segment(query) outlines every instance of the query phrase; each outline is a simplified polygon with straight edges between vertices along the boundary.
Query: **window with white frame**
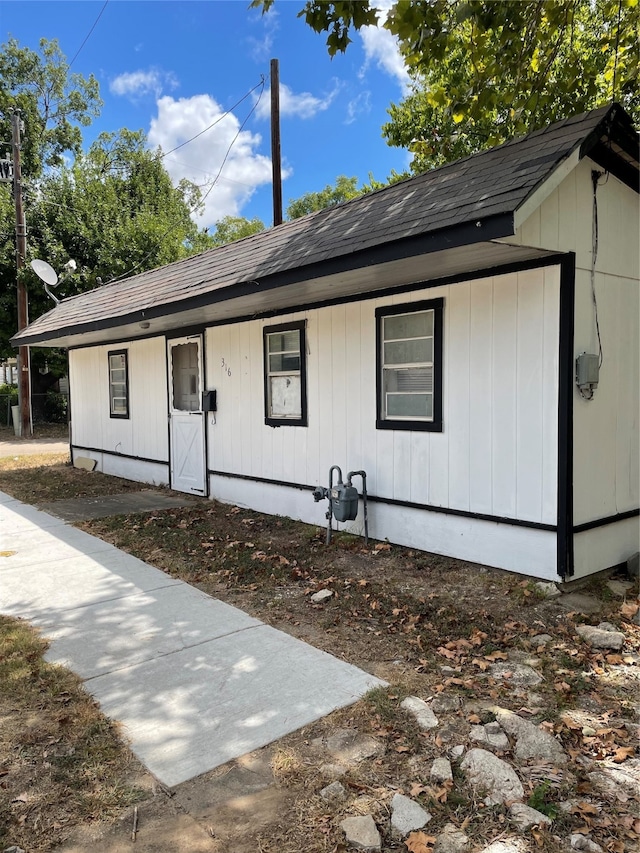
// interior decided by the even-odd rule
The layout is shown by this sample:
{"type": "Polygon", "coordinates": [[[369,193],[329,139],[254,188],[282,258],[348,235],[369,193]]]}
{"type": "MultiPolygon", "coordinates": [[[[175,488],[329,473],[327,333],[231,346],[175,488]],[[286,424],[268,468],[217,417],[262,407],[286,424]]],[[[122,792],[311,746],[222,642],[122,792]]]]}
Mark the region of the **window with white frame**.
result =
{"type": "Polygon", "coordinates": [[[378,356],[378,405],[377,428],[442,431],[442,325],[443,299],[376,309],[378,356]]]}
{"type": "Polygon", "coordinates": [[[265,423],[272,426],[289,425],[307,425],[306,384],[305,321],[266,327],[263,331],[264,337],[265,409],[265,423]]]}
{"type": "Polygon", "coordinates": [[[129,418],[128,368],[128,354],[126,350],[108,353],[110,416],[113,418],[129,418]]]}

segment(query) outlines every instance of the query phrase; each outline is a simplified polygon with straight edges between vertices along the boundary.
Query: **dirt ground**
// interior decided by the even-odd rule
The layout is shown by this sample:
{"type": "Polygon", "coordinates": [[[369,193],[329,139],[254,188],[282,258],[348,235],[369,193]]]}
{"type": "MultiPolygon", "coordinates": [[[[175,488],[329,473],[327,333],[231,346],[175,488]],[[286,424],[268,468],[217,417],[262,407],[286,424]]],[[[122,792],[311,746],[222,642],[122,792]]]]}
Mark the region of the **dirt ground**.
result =
{"type": "MultiPolygon", "coordinates": [[[[378,541],[366,547],[360,538],[338,533],[327,548],[323,529],[209,501],[195,501],[189,508],[81,522],[82,528],[274,626],[385,679],[390,687],[372,692],[360,702],[251,755],[166,792],[140,768],[136,773],[138,828],[135,846],[138,851],[231,851],[235,853],[329,853],[346,849],[340,822],[347,816],[371,814],[382,834],[382,851],[431,851],[447,823],[465,831],[472,852],[499,838],[517,836],[528,850],[563,851],[572,832],[613,853],[637,850],[640,817],[638,795],[597,789],[592,770],[605,761],[622,768],[636,760],[640,720],[637,703],[640,680],[640,629],[635,623],[637,590],[622,577],[593,579],[586,589],[548,600],[531,579],[378,541]],[[564,769],[542,761],[515,761],[512,744],[501,754],[517,769],[528,803],[554,820],[550,828],[522,831],[515,827],[505,805],[486,807],[480,792],[471,790],[454,760],[452,784],[436,784],[430,776],[431,763],[458,745],[469,748],[471,727],[494,721],[496,707],[510,709],[554,734],[571,759],[564,769]],[[424,832],[398,839],[389,827],[390,801],[395,793],[406,793],[432,815],[424,832]],[[624,633],[626,644],[620,653],[591,648],[575,633],[578,624],[608,622],[624,633]],[[399,705],[410,694],[429,702],[446,696],[450,708],[438,712],[438,728],[424,732],[399,705]],[[377,744],[365,757],[332,752],[327,743],[343,729],[377,744]],[[518,664],[529,666],[542,677],[535,686],[520,683],[513,675],[518,664]],[[334,800],[319,793],[338,776],[345,794],[334,800]],[[323,603],[314,604],[311,597],[322,589],[332,593],[323,603]]],[[[36,460],[23,468],[0,464],[0,489],[35,503],[87,494],[114,489],[114,479],[36,460]]],[[[91,815],[53,835],[65,853],[130,851],[135,804],[125,803],[115,819],[91,815]]],[[[26,839],[27,851],[53,849],[26,822],[11,843],[26,839]]],[[[22,810],[14,802],[12,821],[22,810]]]]}

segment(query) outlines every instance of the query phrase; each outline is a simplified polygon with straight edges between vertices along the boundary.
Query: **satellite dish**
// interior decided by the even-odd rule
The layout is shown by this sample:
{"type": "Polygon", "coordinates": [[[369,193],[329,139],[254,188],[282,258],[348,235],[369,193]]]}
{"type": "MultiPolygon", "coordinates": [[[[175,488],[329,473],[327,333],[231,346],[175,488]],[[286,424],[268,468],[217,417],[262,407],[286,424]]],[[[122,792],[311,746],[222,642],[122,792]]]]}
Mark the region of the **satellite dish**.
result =
{"type": "Polygon", "coordinates": [[[45,261],[38,259],[31,260],[31,266],[36,274],[46,285],[55,286],[58,282],[58,276],[52,266],[45,261]]]}

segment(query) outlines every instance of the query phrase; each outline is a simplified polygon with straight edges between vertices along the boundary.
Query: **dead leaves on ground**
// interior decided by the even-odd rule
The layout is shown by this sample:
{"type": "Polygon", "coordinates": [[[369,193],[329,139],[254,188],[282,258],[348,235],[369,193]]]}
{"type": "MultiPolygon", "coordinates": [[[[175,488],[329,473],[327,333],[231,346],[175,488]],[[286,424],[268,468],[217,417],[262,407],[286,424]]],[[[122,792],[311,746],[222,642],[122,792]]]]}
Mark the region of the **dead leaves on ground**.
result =
{"type": "Polygon", "coordinates": [[[433,849],[437,839],[435,837],[420,831],[410,833],[404,843],[409,853],[433,853],[433,849]]]}
{"type": "Polygon", "coordinates": [[[622,604],[620,608],[620,613],[623,618],[631,620],[633,618],[640,608],[640,606],[637,602],[633,602],[629,601],[622,604]]]}

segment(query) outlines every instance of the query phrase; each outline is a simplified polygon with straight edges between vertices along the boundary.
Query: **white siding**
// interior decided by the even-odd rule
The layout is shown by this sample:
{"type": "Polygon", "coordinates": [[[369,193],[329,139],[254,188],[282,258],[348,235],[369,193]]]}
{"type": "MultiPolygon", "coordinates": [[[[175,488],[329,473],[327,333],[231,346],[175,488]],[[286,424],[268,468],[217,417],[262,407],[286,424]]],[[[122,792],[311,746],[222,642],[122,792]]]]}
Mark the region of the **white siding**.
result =
{"type": "MultiPolygon", "coordinates": [[[[262,330],[273,322],[259,320],[207,329],[206,338],[207,387],[218,389],[218,409],[215,425],[209,424],[209,466],[213,471],[300,484],[327,485],[330,465],[340,465],[345,475],[350,470],[365,469],[369,492],[380,497],[546,524],[556,523],[558,321],[559,269],[546,268],[288,315],[278,318],[278,323],[307,319],[308,427],[264,425],[262,330]],[[375,308],[402,303],[444,297],[443,433],[376,430],[375,308]],[[231,365],[231,376],[219,369],[223,359],[231,365]]],[[[394,538],[392,529],[378,533],[394,538]]],[[[273,509],[280,513],[285,509],[275,502],[273,509]]]]}
{"type": "Polygon", "coordinates": [[[72,437],[73,447],[87,447],[138,458],[163,462],[168,462],[166,361],[164,337],[74,350],[69,352],[72,437]],[[110,418],[108,378],[108,351],[126,350],[128,354],[129,396],[129,419],[110,418]]]}
{"type": "MultiPolygon", "coordinates": [[[[639,420],[640,254],[637,246],[640,229],[640,208],[638,195],[613,176],[601,177],[597,191],[598,213],[598,247],[595,282],[603,357],[599,385],[592,400],[586,401],[574,387],[574,524],[579,525],[636,509],[640,504],[640,443],[639,420]]],[[[522,226],[515,240],[523,244],[576,253],[576,284],[574,358],[582,352],[598,353],[598,343],[591,286],[593,199],[591,171],[599,168],[586,158],[570,173],[522,226]]],[[[577,535],[575,543],[576,575],[614,565],[639,549],[638,524],[623,523],[577,535]]]]}
{"type": "Polygon", "coordinates": [[[624,563],[634,551],[629,552],[629,543],[638,543],[640,536],[640,519],[636,517],[575,534],[574,541],[575,578],[577,579],[610,567],[624,563]]]}
{"type": "MultiPolygon", "coordinates": [[[[466,517],[424,511],[420,509],[370,502],[369,507],[369,533],[372,538],[386,539],[425,550],[556,581],[556,538],[554,532],[527,528],[466,517]]],[[[308,491],[266,483],[257,483],[213,474],[210,478],[211,494],[221,501],[270,513],[274,512],[320,526],[326,526],[326,502],[315,503],[308,491]]],[[[363,531],[362,506],[361,511],[355,522],[345,525],[345,529],[361,535],[363,531]]]]}

